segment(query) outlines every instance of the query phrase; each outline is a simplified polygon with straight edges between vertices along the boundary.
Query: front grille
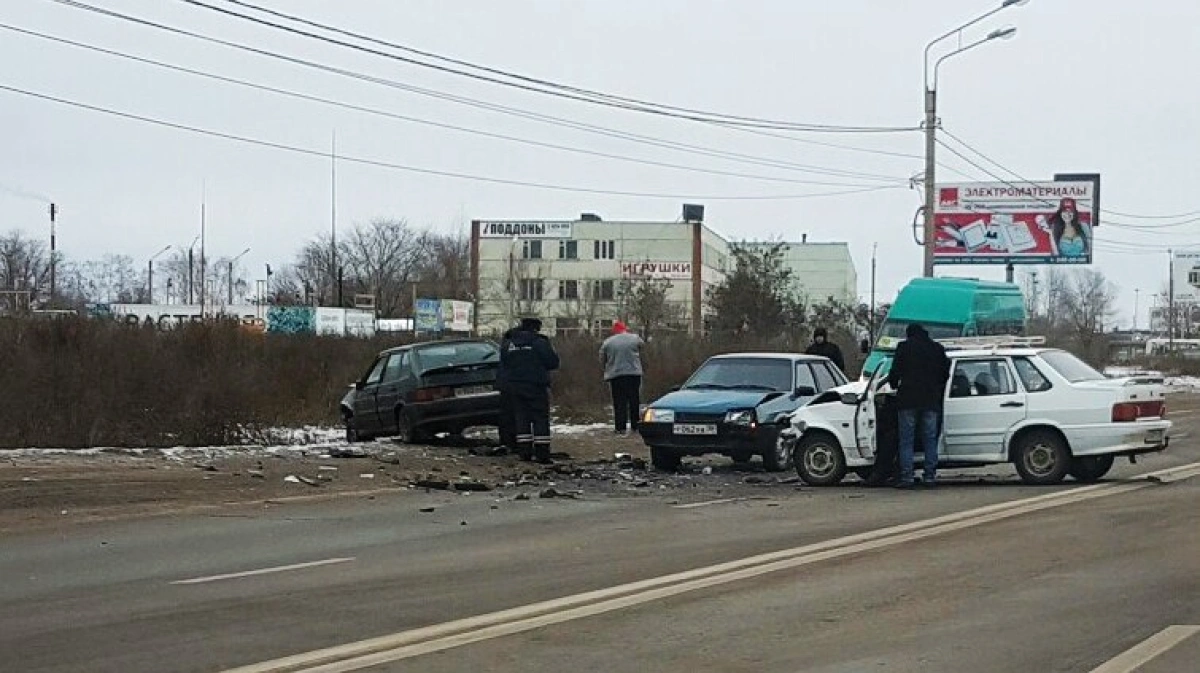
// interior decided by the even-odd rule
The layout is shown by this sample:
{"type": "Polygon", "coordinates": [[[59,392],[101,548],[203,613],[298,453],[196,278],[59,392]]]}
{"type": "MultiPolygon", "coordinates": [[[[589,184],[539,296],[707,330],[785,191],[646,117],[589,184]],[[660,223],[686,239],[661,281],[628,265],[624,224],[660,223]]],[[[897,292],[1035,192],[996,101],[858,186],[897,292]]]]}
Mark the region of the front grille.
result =
{"type": "Polygon", "coordinates": [[[724,420],[725,414],[723,413],[714,414],[710,413],[699,413],[675,412],[675,423],[719,423],[724,420]]]}

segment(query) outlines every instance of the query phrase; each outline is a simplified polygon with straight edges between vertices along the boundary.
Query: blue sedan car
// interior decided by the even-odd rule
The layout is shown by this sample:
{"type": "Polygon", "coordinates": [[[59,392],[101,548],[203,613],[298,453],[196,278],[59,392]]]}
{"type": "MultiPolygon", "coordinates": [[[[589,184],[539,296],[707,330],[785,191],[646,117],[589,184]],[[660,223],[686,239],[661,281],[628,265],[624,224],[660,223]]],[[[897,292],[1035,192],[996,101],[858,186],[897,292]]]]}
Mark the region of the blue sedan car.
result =
{"type": "Polygon", "coordinates": [[[644,412],[638,431],[650,449],[652,464],[662,470],[677,470],[683,457],[715,453],[725,455],[739,462],[747,462],[755,455],[761,455],[765,468],[775,472],[792,468],[792,455],[786,444],[778,441],[781,419],[823,392],[848,382],[844,374],[825,357],[783,353],[737,353],[712,357],[699,367],[683,385],[652,403],[644,412]]]}

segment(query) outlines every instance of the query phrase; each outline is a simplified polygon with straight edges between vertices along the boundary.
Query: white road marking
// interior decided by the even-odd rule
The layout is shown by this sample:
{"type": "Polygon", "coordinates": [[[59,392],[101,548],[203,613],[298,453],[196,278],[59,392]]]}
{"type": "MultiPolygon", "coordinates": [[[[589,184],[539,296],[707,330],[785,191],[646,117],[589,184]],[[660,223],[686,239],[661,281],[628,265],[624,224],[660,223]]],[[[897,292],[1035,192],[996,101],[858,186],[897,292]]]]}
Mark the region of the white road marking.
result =
{"type": "Polygon", "coordinates": [[[687,509],[703,507],[713,505],[731,503],[745,500],[745,498],[724,498],[726,499],[721,499],[678,505],[674,505],[673,508],[680,509],[687,509]]]}
{"type": "Polygon", "coordinates": [[[851,555],[880,549],[969,528],[1030,513],[1152,487],[1151,477],[1200,472],[1200,462],[1141,475],[1136,480],[1090,485],[964,511],[678,573],[388,635],[236,668],[222,673],[344,673],[409,658],[627,608],[668,597],[851,555]]]}
{"type": "Polygon", "coordinates": [[[1168,411],[1168,418],[1191,415],[1198,413],[1200,413],[1200,410],[1194,409],[1189,410],[1179,411],[1168,411]]]}
{"type": "Polygon", "coordinates": [[[1091,671],[1091,673],[1132,673],[1160,655],[1200,632],[1200,626],[1190,625],[1174,625],[1166,628],[1091,671]]]}
{"type": "Polygon", "coordinates": [[[176,585],[183,585],[198,584],[246,577],[284,572],[354,561],[355,557],[334,558],[302,563],[258,569],[232,573],[174,581],[169,584],[176,585]]]}

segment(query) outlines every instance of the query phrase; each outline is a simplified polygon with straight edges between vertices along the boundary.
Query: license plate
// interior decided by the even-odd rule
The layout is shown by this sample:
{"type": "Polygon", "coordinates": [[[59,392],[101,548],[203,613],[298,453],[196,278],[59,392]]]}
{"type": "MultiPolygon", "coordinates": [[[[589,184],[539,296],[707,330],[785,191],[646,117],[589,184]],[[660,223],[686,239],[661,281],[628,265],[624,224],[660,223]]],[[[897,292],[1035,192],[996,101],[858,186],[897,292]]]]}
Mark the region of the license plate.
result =
{"type": "Polygon", "coordinates": [[[470,397],[488,394],[494,391],[492,386],[468,386],[455,389],[455,397],[470,397]]]}
{"type": "Polygon", "coordinates": [[[675,424],[673,427],[673,433],[677,435],[717,435],[717,428],[716,424],[675,424]]]}

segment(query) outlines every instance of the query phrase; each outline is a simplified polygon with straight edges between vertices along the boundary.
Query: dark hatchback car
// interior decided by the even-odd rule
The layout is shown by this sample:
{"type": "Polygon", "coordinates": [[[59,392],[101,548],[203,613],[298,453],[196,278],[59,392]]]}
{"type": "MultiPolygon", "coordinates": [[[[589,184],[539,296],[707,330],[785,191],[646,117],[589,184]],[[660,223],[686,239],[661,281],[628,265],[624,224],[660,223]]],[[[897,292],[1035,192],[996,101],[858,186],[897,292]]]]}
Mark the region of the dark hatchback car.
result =
{"type": "Polygon", "coordinates": [[[396,436],[404,443],[424,441],[439,433],[460,434],[468,427],[495,426],[499,422],[500,400],[494,385],[500,358],[499,346],[488,340],[456,340],[419,343],[387,350],[381,353],[339,404],[349,442],[381,436],[396,436]]]}

